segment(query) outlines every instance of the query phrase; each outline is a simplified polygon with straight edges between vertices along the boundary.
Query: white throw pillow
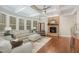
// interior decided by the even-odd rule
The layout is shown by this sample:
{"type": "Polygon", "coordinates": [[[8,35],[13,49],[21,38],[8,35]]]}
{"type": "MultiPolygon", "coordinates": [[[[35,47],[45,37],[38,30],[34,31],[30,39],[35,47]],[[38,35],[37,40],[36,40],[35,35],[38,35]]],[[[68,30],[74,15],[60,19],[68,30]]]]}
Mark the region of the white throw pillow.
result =
{"type": "Polygon", "coordinates": [[[23,43],[27,43],[29,40],[30,39],[25,39],[24,38],[23,43]]]}

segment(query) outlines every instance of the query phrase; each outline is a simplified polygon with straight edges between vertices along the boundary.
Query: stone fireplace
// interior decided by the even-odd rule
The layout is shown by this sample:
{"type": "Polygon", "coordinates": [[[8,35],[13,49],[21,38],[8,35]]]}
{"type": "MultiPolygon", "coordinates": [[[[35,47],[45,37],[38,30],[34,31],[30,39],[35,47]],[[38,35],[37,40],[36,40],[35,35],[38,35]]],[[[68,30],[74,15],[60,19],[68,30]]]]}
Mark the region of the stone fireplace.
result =
{"type": "Polygon", "coordinates": [[[52,17],[50,18],[48,18],[48,36],[58,36],[59,34],[59,17],[54,17],[56,18],[52,17]]]}

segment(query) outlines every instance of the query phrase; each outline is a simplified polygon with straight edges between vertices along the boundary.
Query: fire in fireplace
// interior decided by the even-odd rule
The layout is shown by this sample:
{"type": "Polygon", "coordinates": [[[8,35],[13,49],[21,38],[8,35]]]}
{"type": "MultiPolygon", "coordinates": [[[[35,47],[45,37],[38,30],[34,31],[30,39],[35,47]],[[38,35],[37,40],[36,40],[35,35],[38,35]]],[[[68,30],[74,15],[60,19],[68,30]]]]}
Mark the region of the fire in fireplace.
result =
{"type": "Polygon", "coordinates": [[[50,27],[50,33],[56,33],[57,31],[56,27],[50,27]]]}

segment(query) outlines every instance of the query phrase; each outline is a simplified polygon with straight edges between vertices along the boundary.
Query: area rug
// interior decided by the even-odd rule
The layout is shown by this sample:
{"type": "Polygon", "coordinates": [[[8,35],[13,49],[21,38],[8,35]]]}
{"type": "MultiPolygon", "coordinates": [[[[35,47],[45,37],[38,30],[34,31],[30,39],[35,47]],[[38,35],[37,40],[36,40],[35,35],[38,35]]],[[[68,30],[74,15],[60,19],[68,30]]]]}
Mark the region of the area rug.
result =
{"type": "Polygon", "coordinates": [[[41,39],[35,42],[33,42],[33,52],[36,52],[41,48],[50,40],[52,39],[49,37],[42,37],[41,39]]]}

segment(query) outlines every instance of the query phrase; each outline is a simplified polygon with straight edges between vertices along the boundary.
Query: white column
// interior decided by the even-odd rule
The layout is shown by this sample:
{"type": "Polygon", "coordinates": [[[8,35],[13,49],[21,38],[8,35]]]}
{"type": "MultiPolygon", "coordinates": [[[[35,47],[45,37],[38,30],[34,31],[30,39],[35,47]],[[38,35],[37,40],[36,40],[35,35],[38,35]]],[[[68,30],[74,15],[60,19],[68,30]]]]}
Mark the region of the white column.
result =
{"type": "Polygon", "coordinates": [[[77,15],[77,20],[76,21],[78,25],[79,23],[79,8],[77,11],[76,17],[77,15]]]}
{"type": "Polygon", "coordinates": [[[48,17],[45,22],[45,32],[47,36],[48,30],[48,17]]]}
{"type": "Polygon", "coordinates": [[[77,29],[79,29],[79,9],[77,9],[76,17],[76,21],[75,19],[77,25],[77,29]]]}
{"type": "Polygon", "coordinates": [[[19,18],[17,16],[16,21],[16,30],[19,30],[19,18]]]}
{"type": "Polygon", "coordinates": [[[33,18],[31,21],[31,31],[33,28],[33,18]]]}
{"type": "Polygon", "coordinates": [[[6,15],[6,27],[9,27],[10,25],[10,16],[8,15],[6,15]]]}

